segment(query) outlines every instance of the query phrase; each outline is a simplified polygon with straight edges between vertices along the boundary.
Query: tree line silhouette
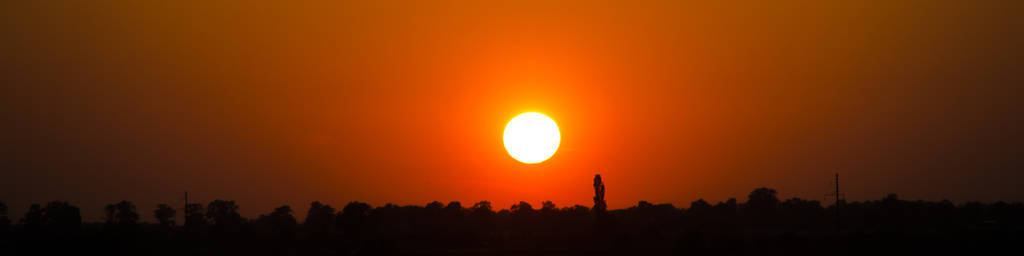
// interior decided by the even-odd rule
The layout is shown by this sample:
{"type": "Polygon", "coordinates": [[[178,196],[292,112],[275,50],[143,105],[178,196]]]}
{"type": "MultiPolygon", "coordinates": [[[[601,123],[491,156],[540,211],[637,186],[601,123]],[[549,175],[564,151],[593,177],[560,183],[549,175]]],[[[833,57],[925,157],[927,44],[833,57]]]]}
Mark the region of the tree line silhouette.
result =
{"type": "Polygon", "coordinates": [[[1024,204],[999,202],[990,204],[972,202],[956,205],[947,200],[936,202],[903,200],[893,193],[879,200],[847,203],[839,200],[841,214],[836,214],[836,205],[824,206],[818,201],[795,198],[781,200],[774,189],[758,188],[749,193],[744,203],[733,198],[712,204],[700,198],[684,208],[641,201],[626,209],[606,210],[604,185],[599,175],[594,178],[594,206],[559,207],[549,200],[536,207],[527,202],[519,202],[506,209],[495,210],[489,201],[480,201],[466,208],[458,201],[446,203],[435,201],[422,206],[400,206],[391,204],[375,207],[363,202],[350,202],[340,210],[316,200],[309,205],[306,218],[301,222],[294,217],[292,207],[285,205],[252,219],[240,216],[236,202],[229,200],[215,200],[206,204],[189,204],[180,210],[162,203],[151,212],[157,223],[140,222],[140,211],[133,202],[121,201],[103,207],[104,220],[97,223],[83,223],[80,209],[64,201],[49,202],[44,206],[33,204],[15,223],[6,205],[0,201],[0,254],[12,251],[14,255],[95,252],[111,254],[190,255],[348,255],[405,254],[434,255],[471,254],[688,254],[815,254],[908,253],[993,250],[1007,250],[1022,242],[1024,204]],[[174,222],[180,212],[185,223],[174,222]]]}

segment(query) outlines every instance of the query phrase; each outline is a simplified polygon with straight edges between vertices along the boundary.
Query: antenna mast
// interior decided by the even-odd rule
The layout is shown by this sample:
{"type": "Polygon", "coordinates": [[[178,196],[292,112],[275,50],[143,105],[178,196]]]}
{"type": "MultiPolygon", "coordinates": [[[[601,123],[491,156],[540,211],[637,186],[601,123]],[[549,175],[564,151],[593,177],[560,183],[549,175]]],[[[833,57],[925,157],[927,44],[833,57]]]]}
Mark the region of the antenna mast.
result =
{"type": "Polygon", "coordinates": [[[835,199],[836,217],[835,215],[836,227],[837,231],[841,230],[840,205],[840,201],[839,180],[839,175],[837,172],[835,175],[835,192],[834,190],[835,195],[835,199]]]}
{"type": "Polygon", "coordinates": [[[825,195],[826,202],[830,197],[834,200],[835,216],[835,222],[837,233],[841,228],[841,204],[845,202],[845,197],[839,188],[839,174],[835,172],[834,179],[830,181],[830,185],[834,185],[831,192],[825,195]]]}

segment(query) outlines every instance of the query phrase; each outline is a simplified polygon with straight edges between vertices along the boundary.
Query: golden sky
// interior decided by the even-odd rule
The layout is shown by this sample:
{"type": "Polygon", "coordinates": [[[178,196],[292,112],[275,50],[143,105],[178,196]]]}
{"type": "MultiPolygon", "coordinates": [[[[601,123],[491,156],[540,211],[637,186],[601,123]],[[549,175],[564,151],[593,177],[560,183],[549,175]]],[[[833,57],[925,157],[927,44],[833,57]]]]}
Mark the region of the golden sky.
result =
{"type": "Polygon", "coordinates": [[[197,200],[234,199],[250,217],[287,203],[302,213],[313,199],[339,207],[354,199],[377,205],[490,200],[500,209],[519,201],[591,205],[593,175],[600,172],[608,186],[607,198],[610,208],[625,208],[641,200],[685,206],[699,198],[715,201],[736,197],[743,201],[752,188],[766,186],[780,190],[780,196],[821,200],[834,173],[840,171],[849,200],[877,199],[892,191],[907,199],[1024,200],[1022,166],[1024,71],[1024,10],[1020,1],[564,1],[7,1],[0,4],[1,53],[0,126],[0,196],[17,214],[30,203],[61,199],[82,206],[85,218],[101,215],[101,205],[124,199],[135,201],[144,213],[160,202],[177,203],[185,189],[197,200]],[[544,113],[558,122],[563,142],[554,157],[538,165],[525,165],[509,157],[502,145],[502,129],[513,116],[532,111],[544,113]]]}

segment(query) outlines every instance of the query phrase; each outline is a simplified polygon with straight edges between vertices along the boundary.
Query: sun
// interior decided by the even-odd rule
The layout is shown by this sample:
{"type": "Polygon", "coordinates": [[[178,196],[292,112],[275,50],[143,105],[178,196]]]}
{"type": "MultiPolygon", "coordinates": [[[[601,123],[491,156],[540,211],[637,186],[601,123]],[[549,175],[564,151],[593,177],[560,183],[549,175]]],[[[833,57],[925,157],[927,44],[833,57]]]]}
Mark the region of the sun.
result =
{"type": "Polygon", "coordinates": [[[512,119],[505,128],[503,137],[505,148],[512,157],[521,162],[529,164],[533,164],[542,162],[550,158],[558,149],[560,142],[560,132],[558,127],[552,119],[542,114],[534,112],[520,114],[512,119]]]}

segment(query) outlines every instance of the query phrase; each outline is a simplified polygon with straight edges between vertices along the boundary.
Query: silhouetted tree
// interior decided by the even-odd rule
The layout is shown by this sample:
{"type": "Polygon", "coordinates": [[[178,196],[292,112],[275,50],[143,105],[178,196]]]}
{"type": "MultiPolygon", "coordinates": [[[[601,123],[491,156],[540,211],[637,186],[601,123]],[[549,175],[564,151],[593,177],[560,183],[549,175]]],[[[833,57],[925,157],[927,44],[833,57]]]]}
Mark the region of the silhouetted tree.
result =
{"type": "Polygon", "coordinates": [[[444,208],[444,204],[438,201],[434,201],[432,202],[427,204],[424,208],[428,213],[433,214],[439,214],[442,210],[444,208]]]}
{"type": "Polygon", "coordinates": [[[650,208],[654,205],[644,200],[642,200],[638,202],[637,208],[639,209],[650,208]]]}
{"type": "Polygon", "coordinates": [[[584,216],[589,215],[590,211],[590,209],[585,206],[577,204],[572,207],[567,207],[562,209],[561,211],[564,212],[568,213],[568,215],[573,216],[584,216]]]}
{"type": "Polygon", "coordinates": [[[660,237],[664,233],[672,231],[672,227],[675,227],[680,220],[681,212],[670,204],[661,204],[655,205],[643,200],[638,202],[637,206],[627,209],[627,215],[625,219],[633,232],[641,232],[649,239],[660,237]]]}
{"type": "Polygon", "coordinates": [[[486,201],[481,201],[474,204],[470,209],[471,214],[476,215],[484,214],[485,215],[489,214],[493,214],[493,212],[492,207],[490,202],[485,200],[486,201]]]}
{"type": "Polygon", "coordinates": [[[696,213],[698,212],[710,210],[712,206],[703,199],[698,199],[698,200],[691,202],[690,209],[689,207],[688,211],[696,213]]]}
{"type": "MultiPolygon", "coordinates": [[[[363,228],[367,223],[366,219],[370,212],[371,208],[370,204],[354,201],[349,203],[343,208],[342,213],[338,214],[337,219],[337,225],[345,237],[352,239],[362,236],[363,228]]],[[[435,201],[437,210],[440,211],[441,203],[435,201]]]]}
{"type": "Polygon", "coordinates": [[[444,208],[444,212],[445,216],[452,217],[458,217],[463,215],[463,207],[462,207],[460,202],[456,201],[453,201],[448,203],[446,207],[444,208]]]}
{"type": "Polygon", "coordinates": [[[763,188],[758,188],[752,191],[748,196],[747,207],[754,209],[774,210],[777,208],[780,201],[776,196],[777,192],[773,189],[767,188],[761,187],[763,188]]]}
{"type": "Polygon", "coordinates": [[[11,222],[10,218],[8,216],[8,210],[7,206],[4,202],[0,202],[0,235],[5,234],[10,230],[11,222]]]}
{"type": "MultiPolygon", "coordinates": [[[[553,202],[549,200],[550,201],[543,201],[539,213],[544,222],[548,222],[554,221],[559,214],[559,210],[553,202]]],[[[550,226],[548,223],[544,226],[550,226]]]]}
{"type": "Polygon", "coordinates": [[[37,231],[41,229],[44,223],[44,218],[43,211],[42,207],[38,204],[31,204],[24,216],[20,221],[23,227],[27,230],[31,232],[37,231]]]}
{"type": "Polygon", "coordinates": [[[543,201],[542,204],[540,211],[545,214],[550,214],[556,212],[558,209],[555,204],[551,201],[547,201],[543,201]]]}
{"type": "Polygon", "coordinates": [[[107,224],[125,226],[137,224],[140,215],[136,212],[136,208],[134,204],[128,201],[123,200],[115,204],[108,204],[105,208],[105,216],[107,224]]]}
{"type": "Polygon", "coordinates": [[[159,204],[154,211],[153,215],[157,220],[160,225],[166,228],[170,228],[175,226],[175,220],[176,210],[170,206],[166,204],[159,204]]]}
{"type": "Polygon", "coordinates": [[[606,213],[607,209],[607,205],[604,198],[605,194],[605,187],[599,174],[595,175],[593,184],[595,192],[594,201],[594,206],[592,210],[595,214],[602,215],[606,213]]]}
{"type": "Polygon", "coordinates": [[[791,198],[781,203],[780,208],[781,214],[786,220],[787,226],[793,229],[809,229],[815,224],[821,221],[825,214],[824,209],[818,201],[810,201],[797,198],[791,198]]]}
{"type": "Polygon", "coordinates": [[[441,229],[445,232],[445,236],[451,238],[454,240],[458,239],[461,235],[468,233],[469,224],[464,221],[466,211],[458,201],[451,201],[446,205],[442,211],[442,216],[441,218],[442,222],[441,229]]]}
{"type": "Polygon", "coordinates": [[[510,212],[512,219],[513,230],[523,233],[532,233],[536,228],[535,213],[536,212],[530,204],[521,200],[519,203],[513,204],[510,208],[510,212]]]}
{"type": "Polygon", "coordinates": [[[297,221],[293,215],[293,211],[287,204],[274,209],[270,214],[259,216],[255,222],[260,231],[265,234],[269,234],[281,237],[281,238],[290,239],[294,238],[296,233],[297,221]]]}
{"type": "Polygon", "coordinates": [[[323,238],[331,235],[333,232],[335,224],[335,209],[329,205],[323,204],[318,201],[313,201],[308,211],[307,216],[303,224],[303,226],[311,235],[323,238]]]}
{"type": "MultiPolygon", "coordinates": [[[[793,198],[779,201],[774,190],[760,187],[749,194],[747,202],[740,204],[733,198],[712,204],[701,199],[693,201],[686,210],[641,200],[633,208],[609,210],[603,215],[595,215],[587,207],[579,205],[558,209],[552,201],[543,201],[538,210],[526,202],[519,202],[506,209],[494,209],[489,201],[481,201],[466,209],[458,202],[448,203],[432,202],[423,206],[401,206],[390,204],[375,208],[360,202],[350,202],[340,212],[319,202],[313,202],[304,227],[300,229],[289,206],[280,206],[246,224],[233,201],[214,200],[204,212],[204,205],[189,204],[184,232],[172,232],[175,210],[161,203],[152,214],[163,228],[122,229],[121,223],[139,223],[134,206],[124,201],[104,207],[107,226],[102,219],[82,224],[76,208],[64,202],[52,202],[44,206],[33,205],[21,220],[22,226],[13,227],[6,235],[0,234],[0,255],[54,254],[48,248],[70,248],[81,254],[96,254],[90,248],[102,248],[102,253],[177,255],[234,254],[257,255],[361,255],[403,251],[427,254],[506,254],[555,253],[573,255],[629,254],[646,255],[664,254],[673,242],[677,253],[702,254],[769,254],[846,249],[858,254],[868,251],[914,251],[923,253],[972,251],[977,248],[1011,248],[1023,241],[1017,232],[1024,229],[1024,203],[993,203],[969,202],[958,206],[949,201],[906,201],[892,194],[878,200],[852,203],[843,207],[843,229],[833,233],[833,213],[823,208],[819,202],[793,198]],[[241,229],[224,226],[234,226],[241,222],[241,229]]],[[[7,208],[0,202],[0,217],[7,216],[7,208]]]]}
{"type": "Polygon", "coordinates": [[[497,227],[494,219],[495,213],[492,208],[491,202],[485,200],[475,203],[469,210],[469,224],[477,239],[482,238],[491,232],[497,227]]]}
{"type": "Polygon", "coordinates": [[[205,217],[205,212],[203,206],[200,204],[195,203],[186,205],[186,211],[185,222],[184,226],[187,231],[194,234],[204,232],[207,226],[207,221],[205,217]]]}
{"type": "Polygon", "coordinates": [[[763,227],[775,224],[775,219],[776,211],[780,202],[776,195],[776,191],[773,189],[761,187],[754,190],[748,195],[748,200],[746,203],[744,211],[746,215],[750,218],[751,224],[757,227],[763,227]]]}
{"type": "Polygon", "coordinates": [[[730,198],[723,202],[716,203],[711,209],[714,219],[715,228],[719,231],[731,231],[737,228],[737,216],[739,208],[736,198],[730,198]]]}
{"type": "Polygon", "coordinates": [[[79,208],[71,205],[65,201],[52,201],[45,206],[42,210],[43,227],[52,232],[61,233],[75,231],[79,229],[81,224],[81,216],[79,208]]]}
{"type": "Polygon", "coordinates": [[[908,224],[904,222],[908,214],[908,202],[899,199],[898,195],[894,193],[890,193],[878,203],[881,209],[881,219],[876,221],[881,224],[880,226],[886,229],[898,229],[908,224]]]}
{"type": "Polygon", "coordinates": [[[240,231],[245,221],[238,212],[239,205],[238,207],[233,200],[221,200],[217,199],[209,203],[206,210],[206,217],[214,231],[221,232],[236,232],[240,231]]]}
{"type": "Polygon", "coordinates": [[[735,216],[738,210],[738,204],[736,198],[729,198],[724,202],[720,202],[716,204],[712,208],[715,214],[721,217],[728,217],[730,218],[735,216]]]}
{"type": "Polygon", "coordinates": [[[535,211],[530,204],[524,201],[520,201],[520,202],[511,206],[510,209],[514,217],[515,216],[526,216],[533,215],[535,211]]]}
{"type": "Polygon", "coordinates": [[[685,218],[684,223],[688,229],[693,230],[705,231],[716,225],[714,223],[710,223],[714,216],[713,207],[708,202],[701,198],[691,203],[689,208],[685,210],[684,214],[685,218]]]}

